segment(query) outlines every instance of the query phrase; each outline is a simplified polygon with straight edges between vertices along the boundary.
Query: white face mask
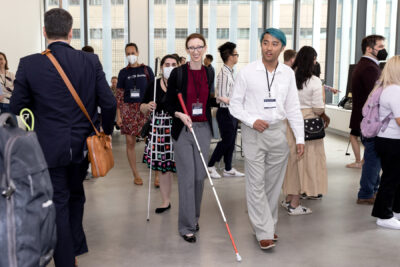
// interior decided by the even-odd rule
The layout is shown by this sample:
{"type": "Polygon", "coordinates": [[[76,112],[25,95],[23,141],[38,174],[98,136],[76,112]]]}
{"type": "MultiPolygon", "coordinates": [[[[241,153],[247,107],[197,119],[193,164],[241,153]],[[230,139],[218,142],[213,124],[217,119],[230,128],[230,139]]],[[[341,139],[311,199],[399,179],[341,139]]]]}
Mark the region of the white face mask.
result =
{"type": "Polygon", "coordinates": [[[128,54],[127,59],[130,64],[135,64],[137,61],[137,56],[135,55],[129,55],[128,54]]]}
{"type": "Polygon", "coordinates": [[[175,67],[169,66],[171,67],[164,67],[163,70],[163,76],[167,79],[169,79],[171,73],[174,68],[175,67]]]}

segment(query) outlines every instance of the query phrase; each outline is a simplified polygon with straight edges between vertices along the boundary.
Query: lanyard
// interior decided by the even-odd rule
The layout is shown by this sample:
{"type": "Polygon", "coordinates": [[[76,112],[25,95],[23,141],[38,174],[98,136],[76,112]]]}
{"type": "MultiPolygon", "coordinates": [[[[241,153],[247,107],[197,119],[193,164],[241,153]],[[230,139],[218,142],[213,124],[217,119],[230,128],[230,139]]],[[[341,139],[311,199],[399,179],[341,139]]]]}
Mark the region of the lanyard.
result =
{"type": "MultiPolygon", "coordinates": [[[[192,80],[195,90],[197,98],[197,103],[199,103],[200,91],[201,87],[199,90],[198,87],[198,82],[195,80],[194,71],[190,69],[190,64],[188,65],[189,69],[189,73],[190,72],[192,76],[192,80]]],[[[203,66],[202,68],[199,70],[202,70],[203,66]]]]}
{"type": "Polygon", "coordinates": [[[272,79],[271,83],[269,83],[269,79],[268,70],[266,69],[267,82],[268,88],[269,98],[271,98],[271,88],[274,81],[275,76],[277,67],[278,67],[279,63],[280,62],[278,62],[275,68],[272,79]]]}

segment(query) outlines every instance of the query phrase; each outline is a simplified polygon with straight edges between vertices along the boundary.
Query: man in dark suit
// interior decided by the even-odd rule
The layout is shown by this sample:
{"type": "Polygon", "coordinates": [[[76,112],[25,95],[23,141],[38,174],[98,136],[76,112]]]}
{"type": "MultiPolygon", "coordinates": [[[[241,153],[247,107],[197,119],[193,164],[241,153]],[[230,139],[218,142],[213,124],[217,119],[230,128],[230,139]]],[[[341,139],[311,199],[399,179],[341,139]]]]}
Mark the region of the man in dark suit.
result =
{"type": "MultiPolygon", "coordinates": [[[[17,115],[22,108],[27,107],[33,111],[36,120],[35,129],[48,165],[54,191],[53,201],[56,207],[57,241],[54,257],[56,266],[71,267],[75,265],[75,257],[88,251],[86,240],[82,225],[83,213],[85,198],[83,183],[88,164],[85,140],[93,131],[89,122],[75,101],[56,69],[47,57],[41,54],[35,54],[21,58],[16,75],[15,88],[11,101],[11,111],[17,115]]],[[[102,126],[106,134],[111,134],[115,117],[116,101],[110,90],[97,55],[76,50],[69,45],[72,37],[72,16],[66,11],[58,8],[47,11],[44,16],[44,35],[48,42],[48,48],[61,65],[81,99],[93,121],[97,118],[97,105],[102,108],[102,126]]]]}
{"type": "MultiPolygon", "coordinates": [[[[381,71],[379,67],[379,60],[385,60],[387,56],[384,43],[385,37],[378,35],[371,35],[366,37],[362,41],[362,51],[364,55],[359,61],[352,74],[352,93],[353,103],[350,123],[351,133],[353,139],[361,135],[360,124],[362,119],[362,109],[368,97],[380,75],[381,71]]],[[[380,161],[375,151],[375,138],[365,138],[361,136],[361,141],[365,147],[364,154],[364,163],[362,167],[362,173],[360,181],[360,190],[359,190],[357,203],[362,204],[373,205],[375,198],[375,194],[378,188],[380,180],[380,161]]]]}

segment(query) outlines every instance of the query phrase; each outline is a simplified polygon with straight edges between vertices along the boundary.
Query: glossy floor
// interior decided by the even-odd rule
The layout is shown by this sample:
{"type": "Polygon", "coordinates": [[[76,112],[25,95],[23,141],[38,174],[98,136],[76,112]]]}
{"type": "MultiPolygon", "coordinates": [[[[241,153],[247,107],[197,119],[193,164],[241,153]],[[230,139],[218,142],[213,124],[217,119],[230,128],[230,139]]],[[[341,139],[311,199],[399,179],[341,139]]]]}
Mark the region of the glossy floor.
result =
{"type": "MultiPolygon", "coordinates": [[[[309,267],[334,266],[364,267],[375,266],[400,266],[400,231],[380,229],[376,226],[374,218],[370,216],[372,206],[362,206],[355,204],[361,170],[344,168],[345,164],[349,163],[354,159],[345,155],[347,139],[333,135],[328,135],[325,141],[329,178],[329,193],[320,200],[303,200],[303,205],[310,207],[313,211],[312,215],[300,216],[288,216],[283,208],[279,208],[279,219],[277,231],[279,239],[276,247],[268,251],[261,251],[251,228],[246,211],[245,188],[245,178],[225,178],[213,180],[242,259],[242,263],[237,263],[234,252],[208,181],[205,187],[197,242],[193,244],[185,242],[179,235],[177,229],[178,203],[178,189],[175,177],[172,192],[172,208],[164,214],[155,214],[154,210],[160,202],[159,190],[151,186],[151,204],[150,221],[147,223],[148,170],[144,164],[138,163],[140,172],[146,183],[142,186],[133,185],[133,178],[126,158],[125,147],[125,138],[116,133],[114,139],[115,167],[106,178],[94,179],[85,182],[87,200],[86,204],[84,223],[90,252],[78,258],[80,266],[219,266],[305,266],[309,267]]],[[[243,172],[243,160],[237,152],[235,163],[237,169],[243,172]]],[[[140,142],[137,147],[138,162],[141,161],[144,143],[140,142]]]]}

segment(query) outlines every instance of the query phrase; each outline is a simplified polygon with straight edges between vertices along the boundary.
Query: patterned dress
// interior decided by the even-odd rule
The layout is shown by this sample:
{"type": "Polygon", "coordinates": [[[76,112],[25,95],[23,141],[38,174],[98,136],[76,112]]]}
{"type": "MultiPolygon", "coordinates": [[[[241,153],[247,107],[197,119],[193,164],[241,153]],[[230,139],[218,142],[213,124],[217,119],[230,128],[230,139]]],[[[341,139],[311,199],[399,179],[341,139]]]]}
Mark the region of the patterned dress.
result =
{"type": "MultiPolygon", "coordinates": [[[[171,134],[172,122],[172,117],[166,112],[165,105],[165,97],[166,93],[162,90],[160,83],[160,79],[157,80],[156,97],[156,101],[157,107],[155,112],[154,127],[151,127],[146,142],[143,158],[143,162],[147,164],[148,168],[151,164],[153,170],[161,171],[163,173],[170,171],[171,172],[176,172],[176,165],[174,159],[174,154],[171,134]]],[[[148,88],[142,102],[147,103],[153,100],[153,94],[154,90],[152,84],[148,88]]]]}
{"type": "Polygon", "coordinates": [[[118,78],[116,100],[117,98],[118,107],[120,111],[122,121],[121,130],[121,134],[135,136],[139,135],[142,128],[146,121],[145,116],[140,111],[140,103],[144,95],[149,83],[151,83],[154,79],[154,75],[152,71],[148,66],[141,65],[133,68],[128,66],[120,71],[118,78]],[[135,93],[131,93],[132,89],[135,93]]]}

